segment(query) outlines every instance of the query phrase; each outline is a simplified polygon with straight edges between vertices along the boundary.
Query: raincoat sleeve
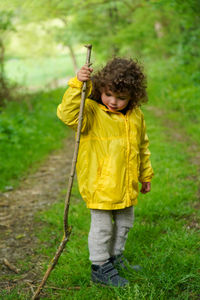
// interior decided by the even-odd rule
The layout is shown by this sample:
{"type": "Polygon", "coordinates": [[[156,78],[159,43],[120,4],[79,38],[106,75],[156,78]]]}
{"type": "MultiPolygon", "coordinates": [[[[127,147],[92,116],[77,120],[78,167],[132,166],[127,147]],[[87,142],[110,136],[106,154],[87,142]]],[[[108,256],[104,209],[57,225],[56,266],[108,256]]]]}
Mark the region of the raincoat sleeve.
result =
{"type": "Polygon", "coordinates": [[[141,183],[144,182],[149,182],[151,181],[154,174],[151,164],[150,158],[150,154],[151,154],[148,148],[149,144],[149,140],[147,135],[146,132],[146,127],[144,117],[142,112],[142,120],[141,135],[140,154],[140,171],[139,180],[141,183]]]}
{"type": "MultiPolygon", "coordinates": [[[[64,122],[64,123],[70,127],[75,130],[77,130],[79,113],[80,109],[81,95],[81,91],[83,84],[83,82],[79,81],[76,76],[75,78],[70,79],[68,83],[69,86],[64,95],[61,104],[59,104],[57,110],[57,114],[58,118],[64,122]]],[[[89,123],[91,119],[92,112],[92,108],[90,104],[90,99],[86,99],[91,92],[92,88],[92,83],[93,82],[89,81],[87,83],[86,98],[83,117],[82,126],[81,132],[85,131],[85,130],[89,125],[89,123]]]]}

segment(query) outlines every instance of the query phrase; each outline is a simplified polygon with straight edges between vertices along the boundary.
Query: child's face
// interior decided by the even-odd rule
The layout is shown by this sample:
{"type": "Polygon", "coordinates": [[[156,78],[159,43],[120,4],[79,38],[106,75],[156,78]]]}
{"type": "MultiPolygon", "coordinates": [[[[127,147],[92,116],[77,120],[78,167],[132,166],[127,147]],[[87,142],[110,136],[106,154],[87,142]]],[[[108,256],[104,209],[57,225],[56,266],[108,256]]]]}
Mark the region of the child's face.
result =
{"type": "Polygon", "coordinates": [[[107,91],[102,91],[101,96],[102,101],[104,105],[106,105],[109,110],[114,111],[119,111],[124,109],[128,104],[130,99],[130,95],[127,93],[120,93],[118,94],[113,92],[109,90],[108,91],[106,90],[107,91]]]}

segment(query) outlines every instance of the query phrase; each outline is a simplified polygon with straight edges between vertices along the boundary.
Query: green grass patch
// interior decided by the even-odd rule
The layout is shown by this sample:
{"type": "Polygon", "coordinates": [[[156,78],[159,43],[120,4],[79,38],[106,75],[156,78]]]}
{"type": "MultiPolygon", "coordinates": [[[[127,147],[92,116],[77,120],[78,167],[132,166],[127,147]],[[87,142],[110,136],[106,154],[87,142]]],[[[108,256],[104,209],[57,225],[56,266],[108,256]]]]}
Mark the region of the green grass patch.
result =
{"type": "Polygon", "coordinates": [[[188,135],[192,137],[199,144],[200,128],[200,113],[199,115],[200,107],[200,74],[196,64],[183,64],[176,55],[168,59],[163,59],[147,62],[149,79],[149,96],[151,105],[164,109],[167,113],[167,117],[178,122],[188,135]]]}
{"type": "MultiPolygon", "coordinates": [[[[126,289],[103,287],[90,283],[90,266],[87,242],[90,220],[90,214],[79,194],[76,181],[73,189],[68,223],[72,225],[72,233],[69,241],[58,263],[47,282],[47,286],[57,287],[64,290],[44,289],[46,296],[42,299],[100,299],[108,300],[115,299],[119,300],[136,299],[161,299],[165,300],[172,299],[199,299],[200,290],[199,273],[199,238],[198,233],[192,226],[192,219],[197,213],[193,205],[196,201],[197,181],[190,179],[198,174],[195,166],[191,169],[188,160],[186,144],[170,142],[164,127],[160,124],[160,120],[154,116],[153,112],[146,111],[145,113],[151,145],[152,161],[155,172],[155,177],[152,183],[152,191],[148,195],[139,195],[139,203],[135,210],[135,221],[134,226],[129,235],[126,246],[125,255],[131,263],[140,265],[144,268],[140,273],[125,274],[131,285],[126,289]],[[70,289],[79,286],[80,290],[70,289]]],[[[47,267],[48,261],[53,257],[62,237],[63,225],[64,195],[66,191],[62,191],[63,196],[61,200],[44,213],[38,214],[37,219],[43,222],[42,228],[37,234],[41,241],[38,246],[37,253],[49,257],[44,263],[44,273],[47,267]]],[[[22,292],[18,292],[22,299],[28,299],[22,292]]],[[[9,299],[5,294],[4,299],[9,299]]]]}
{"type": "Polygon", "coordinates": [[[67,134],[66,126],[60,122],[56,115],[57,104],[58,106],[64,93],[64,89],[59,89],[49,92],[40,92],[28,97],[24,101],[8,103],[6,107],[0,114],[0,158],[1,162],[0,167],[0,190],[4,190],[5,186],[16,186],[22,176],[26,175],[31,168],[37,167],[37,163],[42,161],[49,152],[57,148],[61,147],[63,139],[67,134]]]}
{"type": "MultiPolygon", "coordinates": [[[[66,56],[62,56],[52,57],[39,57],[22,59],[16,58],[12,58],[6,61],[5,65],[7,77],[12,80],[24,86],[29,86],[34,87],[43,88],[45,84],[47,84],[53,80],[70,76],[74,76],[74,71],[71,58],[67,54],[66,56]]],[[[79,67],[84,64],[85,58],[85,53],[79,53],[77,56],[77,63],[79,67]]]]}

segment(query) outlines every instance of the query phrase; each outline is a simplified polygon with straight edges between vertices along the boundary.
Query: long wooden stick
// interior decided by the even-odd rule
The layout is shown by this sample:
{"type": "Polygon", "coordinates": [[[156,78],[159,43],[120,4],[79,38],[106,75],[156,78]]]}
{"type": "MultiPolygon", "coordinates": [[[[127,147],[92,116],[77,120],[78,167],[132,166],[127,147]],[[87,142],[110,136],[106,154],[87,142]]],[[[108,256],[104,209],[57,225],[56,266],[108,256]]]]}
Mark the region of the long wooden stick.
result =
{"type": "MultiPolygon", "coordinates": [[[[47,280],[51,272],[54,268],[57,263],[60,256],[64,249],[67,242],[68,242],[71,231],[71,229],[68,225],[68,216],[70,200],[71,193],[73,182],[78,153],[80,138],[82,124],[84,108],[85,101],[86,95],[87,82],[84,82],[83,85],[81,97],[81,101],[80,108],[78,125],[77,130],[76,140],[74,153],[72,162],[71,171],[69,179],[67,193],[65,199],[64,220],[64,235],[62,240],[53,259],[52,260],[40,284],[32,298],[32,300],[39,299],[39,295],[47,280]]],[[[87,45],[85,46],[87,49],[87,53],[86,64],[90,65],[90,61],[92,45],[87,45]]]]}

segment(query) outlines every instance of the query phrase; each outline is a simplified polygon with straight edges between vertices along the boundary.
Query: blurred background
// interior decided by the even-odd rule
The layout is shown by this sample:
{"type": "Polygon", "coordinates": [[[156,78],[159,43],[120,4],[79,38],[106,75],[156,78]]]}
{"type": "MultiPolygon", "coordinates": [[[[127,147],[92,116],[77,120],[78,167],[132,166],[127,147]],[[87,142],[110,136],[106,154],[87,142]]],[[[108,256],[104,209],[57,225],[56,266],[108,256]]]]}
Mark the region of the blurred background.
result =
{"type": "Polygon", "coordinates": [[[194,140],[198,142],[200,130],[199,98],[200,92],[200,51],[199,47],[200,33],[200,0],[122,0],[118,1],[100,0],[74,0],[70,1],[62,0],[45,0],[41,1],[31,0],[0,0],[0,138],[1,174],[0,189],[7,189],[36,161],[40,160],[51,150],[59,146],[59,142],[65,135],[64,127],[58,127],[55,111],[64,91],[63,87],[67,87],[67,81],[85,62],[86,49],[82,46],[88,43],[93,44],[92,59],[94,70],[114,55],[136,58],[143,64],[148,77],[148,84],[150,104],[162,109],[172,119],[181,124],[194,140]]]}

